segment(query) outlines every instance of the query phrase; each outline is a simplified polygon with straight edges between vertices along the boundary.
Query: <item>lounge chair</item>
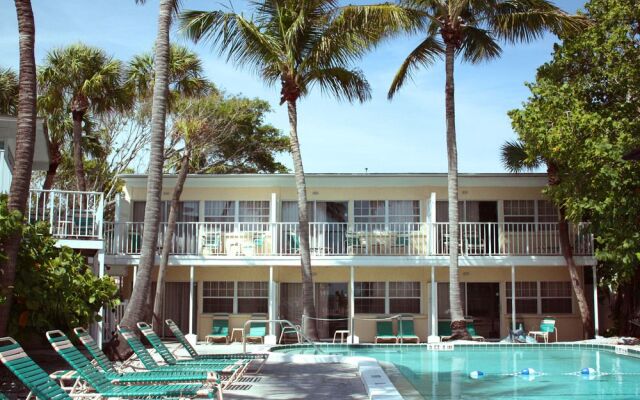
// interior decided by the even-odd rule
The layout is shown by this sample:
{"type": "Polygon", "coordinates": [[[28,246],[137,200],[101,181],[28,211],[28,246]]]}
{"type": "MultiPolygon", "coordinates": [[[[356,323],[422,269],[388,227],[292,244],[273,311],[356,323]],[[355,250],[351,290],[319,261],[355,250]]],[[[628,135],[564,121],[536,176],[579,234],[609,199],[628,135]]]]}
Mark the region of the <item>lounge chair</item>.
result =
{"type": "MultiPolygon", "coordinates": [[[[267,321],[263,322],[251,322],[249,328],[249,332],[245,336],[245,341],[250,342],[254,341],[257,342],[264,343],[264,338],[267,332],[267,321]]],[[[259,319],[267,319],[262,315],[252,315],[251,320],[259,319]]]]}
{"type": "Polygon", "coordinates": [[[124,338],[145,367],[149,370],[155,370],[159,368],[165,368],[169,370],[180,371],[195,371],[199,372],[210,371],[225,375],[223,379],[226,385],[234,380],[243,373],[248,364],[248,360],[230,359],[192,360],[177,360],[167,351],[170,355],[164,354],[173,363],[167,363],[166,365],[160,366],[135,334],[125,327],[119,326],[118,329],[120,335],[124,338]]]}
{"type": "Polygon", "coordinates": [[[382,342],[391,342],[398,343],[398,337],[393,334],[393,324],[392,320],[384,320],[380,321],[376,321],[376,335],[374,341],[375,343],[382,342]]]}
{"type": "Polygon", "coordinates": [[[415,333],[414,324],[414,320],[412,316],[401,316],[398,320],[398,334],[397,336],[400,343],[403,343],[407,341],[413,341],[420,344],[420,339],[415,333]]]}
{"type": "Polygon", "coordinates": [[[30,391],[30,395],[34,395],[40,399],[44,399],[67,400],[72,398],[69,394],[64,391],[52,378],[27,355],[18,343],[13,339],[9,337],[0,338],[0,360],[30,391]]]}
{"type": "Polygon", "coordinates": [[[175,322],[168,318],[165,322],[181,345],[185,348],[191,358],[196,360],[217,359],[230,359],[259,360],[266,361],[267,356],[269,355],[256,353],[234,354],[199,354],[193,346],[188,341],[183,333],[175,322]]]}
{"type": "Polygon", "coordinates": [[[466,327],[467,331],[474,341],[484,341],[485,339],[483,336],[477,335],[473,321],[468,321],[466,327]]]}
{"type": "Polygon", "coordinates": [[[214,316],[212,323],[212,330],[210,334],[205,336],[205,341],[208,343],[212,342],[215,343],[224,341],[227,345],[229,342],[229,318],[227,314],[219,314],[214,316]]]}
{"type": "Polygon", "coordinates": [[[53,348],[60,354],[101,397],[130,398],[154,398],[175,397],[198,397],[222,399],[222,394],[218,387],[216,374],[209,374],[199,375],[190,370],[188,374],[181,374],[187,379],[191,379],[191,382],[198,381],[205,381],[209,384],[186,384],[170,383],[150,385],[140,385],[136,384],[150,381],[146,380],[137,380],[129,378],[140,373],[123,374],[121,379],[112,380],[107,374],[102,372],[87,359],[69,340],[61,331],[48,331],[46,335],[53,348]],[[136,383],[132,386],[120,385],[124,383],[136,383]]]}
{"type": "MultiPolygon", "coordinates": [[[[451,325],[451,321],[438,321],[438,333],[442,341],[446,341],[451,339],[452,333],[451,325]]],[[[477,335],[475,329],[474,325],[472,321],[468,321],[466,325],[467,331],[473,340],[482,341],[486,339],[482,336],[477,335]]]]}
{"type": "Polygon", "coordinates": [[[542,319],[540,326],[538,331],[529,331],[527,335],[533,337],[537,341],[537,337],[542,337],[545,343],[549,343],[548,342],[549,333],[555,333],[555,340],[557,343],[557,332],[558,330],[556,326],[556,318],[547,316],[542,319]]]}

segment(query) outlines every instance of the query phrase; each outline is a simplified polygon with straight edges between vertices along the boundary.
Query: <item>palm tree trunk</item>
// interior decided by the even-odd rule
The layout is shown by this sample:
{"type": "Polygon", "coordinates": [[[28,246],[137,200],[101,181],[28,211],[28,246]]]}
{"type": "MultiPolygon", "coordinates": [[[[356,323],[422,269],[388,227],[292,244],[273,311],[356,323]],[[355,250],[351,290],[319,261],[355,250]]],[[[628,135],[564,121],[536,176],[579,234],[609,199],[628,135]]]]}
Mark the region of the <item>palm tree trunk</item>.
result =
{"type": "Polygon", "coordinates": [[[176,225],[178,207],[180,198],[183,191],[189,168],[189,154],[187,150],[181,161],[180,169],[177,177],[177,181],[173,191],[167,226],[164,238],[160,262],[157,279],[155,298],[153,306],[152,321],[152,325],[154,329],[158,329],[162,326],[163,322],[161,317],[163,308],[164,298],[164,287],[165,271],[168,264],[168,259],[172,243],[176,225]]]}
{"type": "MultiPolygon", "coordinates": [[[[167,107],[169,54],[170,50],[170,27],[175,0],[161,0],[159,10],[158,29],[156,41],[154,63],[155,79],[153,91],[151,126],[151,139],[147,188],[147,193],[141,253],[136,281],[132,294],[121,323],[122,325],[132,327],[144,316],[151,282],[151,275],[155,261],[160,218],[162,181],[164,154],[165,127],[167,107]]],[[[123,340],[117,345],[116,351],[120,357],[132,353],[123,340]]]]}
{"type": "MultiPolygon", "coordinates": [[[[42,189],[45,190],[51,190],[54,184],[56,175],[57,175],[57,170],[61,162],[62,156],[60,149],[60,143],[55,142],[50,140],[50,148],[51,158],[42,189]]],[[[48,136],[47,124],[45,124],[45,134],[48,136]]]]}
{"type": "MultiPolygon", "coordinates": [[[[19,88],[16,143],[12,180],[9,193],[8,208],[19,212],[24,215],[30,188],[35,142],[35,136],[37,120],[36,107],[36,66],[34,54],[35,28],[33,13],[30,0],[15,0],[17,14],[19,34],[19,54],[20,58],[19,77],[19,88]]],[[[5,256],[0,273],[0,288],[4,291],[5,301],[0,307],[0,337],[6,336],[11,306],[13,298],[13,287],[15,280],[18,252],[21,240],[20,232],[13,232],[3,244],[5,256]]]]}
{"type": "Polygon", "coordinates": [[[310,256],[309,219],[306,187],[306,183],[297,131],[297,109],[295,100],[288,100],[287,103],[290,127],[291,151],[294,166],[294,170],[298,201],[299,232],[300,242],[301,268],[303,292],[303,322],[305,329],[305,335],[313,340],[318,340],[317,327],[313,291],[314,286],[310,256]]]}
{"type": "Polygon", "coordinates": [[[578,273],[573,254],[569,233],[569,224],[566,218],[564,207],[560,207],[559,212],[559,237],[561,250],[569,271],[572,286],[578,305],[583,327],[583,336],[585,340],[592,337],[594,331],[593,324],[589,308],[580,277],[578,273]]]}
{"type": "Polygon", "coordinates": [[[74,169],[78,191],[87,192],[87,186],[83,162],[82,145],[82,128],[83,112],[77,111],[72,111],[73,127],[73,147],[74,169]]]}
{"type": "Polygon", "coordinates": [[[458,196],[457,149],[455,119],[454,78],[455,46],[447,42],[445,63],[446,71],[446,85],[445,89],[446,105],[447,152],[448,160],[448,200],[449,222],[449,256],[450,260],[449,271],[449,291],[452,335],[452,339],[468,339],[469,335],[466,329],[466,324],[461,305],[458,263],[459,240],[458,196]]]}

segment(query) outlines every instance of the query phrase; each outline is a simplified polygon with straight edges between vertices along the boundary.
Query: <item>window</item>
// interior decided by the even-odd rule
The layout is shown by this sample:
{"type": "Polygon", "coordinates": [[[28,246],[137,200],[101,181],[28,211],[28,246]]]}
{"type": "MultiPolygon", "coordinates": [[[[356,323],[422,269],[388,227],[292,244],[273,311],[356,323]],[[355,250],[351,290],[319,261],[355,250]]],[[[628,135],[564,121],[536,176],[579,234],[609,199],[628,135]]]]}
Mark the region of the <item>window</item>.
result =
{"type": "Polygon", "coordinates": [[[235,222],[235,214],[236,206],[235,201],[205,201],[204,221],[207,222],[231,223],[235,222]]]}
{"type": "Polygon", "coordinates": [[[540,282],[541,302],[541,311],[543,314],[548,313],[572,313],[572,290],[570,282],[540,282]]]}
{"type": "Polygon", "coordinates": [[[406,229],[406,223],[419,223],[420,215],[420,210],[419,201],[415,200],[356,200],[354,203],[354,221],[356,225],[356,230],[377,229],[384,229],[387,223],[389,230],[401,230],[406,229]]]}
{"type": "Polygon", "coordinates": [[[410,200],[408,201],[403,200],[399,201],[388,201],[388,219],[392,226],[393,231],[393,224],[418,223],[420,218],[420,210],[419,201],[415,200],[410,200]]]}
{"type": "Polygon", "coordinates": [[[203,313],[214,313],[219,312],[230,313],[234,312],[234,281],[204,282],[203,284],[203,313]]]}
{"type": "Polygon", "coordinates": [[[238,222],[246,222],[269,223],[269,209],[270,211],[269,201],[239,201],[239,213],[238,222]]]}
{"type": "Polygon", "coordinates": [[[268,282],[238,282],[238,313],[268,313],[268,282]]]}
{"type": "Polygon", "coordinates": [[[374,200],[370,201],[356,200],[354,203],[354,221],[356,225],[356,230],[361,230],[382,229],[385,222],[385,200],[374,200]]]}
{"type": "Polygon", "coordinates": [[[355,282],[354,293],[355,313],[366,313],[381,314],[385,313],[385,282],[355,282]]]}
{"type": "MultiPolygon", "coordinates": [[[[572,313],[572,290],[570,282],[516,282],[516,313],[544,314],[551,314],[572,313]]],[[[506,282],[506,290],[507,310],[508,314],[512,312],[511,303],[512,294],[511,289],[511,282],[506,282]]]]}
{"type": "Polygon", "coordinates": [[[535,222],[535,200],[504,200],[504,223],[522,223],[535,222]]]}
{"type": "Polygon", "coordinates": [[[544,200],[537,201],[538,211],[538,222],[542,224],[537,227],[541,230],[557,230],[558,215],[558,211],[551,201],[544,200]]]}
{"type": "MultiPolygon", "coordinates": [[[[179,201],[176,219],[177,222],[199,222],[199,201],[179,201]]],[[[146,201],[133,201],[133,222],[143,222],[145,214],[146,201]]],[[[171,201],[161,201],[161,222],[167,222],[170,210],[171,201]]]]}
{"type": "MultiPolygon", "coordinates": [[[[537,313],[537,303],[538,293],[537,282],[515,282],[516,300],[516,313],[537,313]]],[[[507,310],[508,314],[512,312],[512,289],[511,282],[507,282],[506,290],[507,310]]]]}
{"type": "Polygon", "coordinates": [[[404,313],[409,313],[420,314],[420,301],[421,297],[420,288],[420,282],[389,282],[389,311],[391,314],[404,313]]]}

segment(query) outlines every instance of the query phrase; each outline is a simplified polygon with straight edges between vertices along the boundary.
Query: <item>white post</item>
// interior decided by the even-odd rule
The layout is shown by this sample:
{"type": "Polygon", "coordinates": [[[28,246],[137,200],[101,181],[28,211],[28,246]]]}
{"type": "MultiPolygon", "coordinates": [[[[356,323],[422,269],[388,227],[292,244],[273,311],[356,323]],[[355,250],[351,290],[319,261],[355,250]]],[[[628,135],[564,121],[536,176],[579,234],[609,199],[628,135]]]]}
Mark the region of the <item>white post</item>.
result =
{"type": "Polygon", "coordinates": [[[270,224],[271,240],[271,255],[276,255],[278,251],[278,240],[282,240],[281,239],[278,234],[277,226],[276,221],[277,223],[277,196],[276,192],[271,194],[270,209],[269,220],[270,224]]]}
{"type": "MultiPolygon", "coordinates": [[[[104,311],[104,307],[101,307],[98,313],[100,317],[100,322],[97,323],[97,335],[96,339],[98,347],[102,349],[103,335],[103,327],[104,311]]],[[[105,271],[105,266],[104,264],[105,260],[105,256],[104,249],[99,249],[97,253],[98,265],[99,269],[98,270],[98,274],[99,278],[103,278],[105,271]]]]}
{"type": "Polygon", "coordinates": [[[349,298],[349,335],[347,338],[347,342],[352,344],[359,343],[359,337],[355,335],[355,301],[354,297],[355,293],[355,268],[352,264],[350,267],[350,275],[348,296],[349,298]]]}
{"type": "Polygon", "coordinates": [[[194,346],[197,342],[197,334],[194,334],[193,324],[194,316],[194,300],[195,294],[194,290],[195,274],[195,268],[193,265],[189,267],[190,269],[190,279],[189,284],[190,282],[189,293],[189,332],[187,336],[186,334],[186,339],[194,346]]]}
{"type": "Polygon", "coordinates": [[[515,267],[513,264],[511,267],[511,292],[512,296],[511,297],[512,319],[512,330],[516,330],[516,304],[515,271],[515,267]]]}
{"type": "Polygon", "coordinates": [[[437,241],[435,235],[436,237],[436,223],[437,219],[436,204],[436,193],[432,192],[430,196],[429,203],[429,213],[428,217],[429,229],[428,254],[436,254],[436,245],[437,241]]]}
{"type": "Polygon", "coordinates": [[[276,288],[274,278],[274,267],[270,265],[269,269],[268,298],[268,313],[270,322],[269,323],[269,334],[264,337],[264,343],[273,345],[277,344],[276,329],[276,323],[272,321],[276,319],[276,288]]]}
{"type": "Polygon", "coordinates": [[[592,266],[593,286],[593,293],[594,315],[594,319],[595,337],[597,338],[599,335],[599,314],[598,303],[597,280],[597,275],[596,266],[594,265],[592,266]]]}
{"type": "Polygon", "coordinates": [[[438,335],[438,322],[437,291],[437,283],[435,273],[435,266],[431,266],[431,271],[431,331],[428,337],[428,342],[440,342],[440,338],[438,335]]]}

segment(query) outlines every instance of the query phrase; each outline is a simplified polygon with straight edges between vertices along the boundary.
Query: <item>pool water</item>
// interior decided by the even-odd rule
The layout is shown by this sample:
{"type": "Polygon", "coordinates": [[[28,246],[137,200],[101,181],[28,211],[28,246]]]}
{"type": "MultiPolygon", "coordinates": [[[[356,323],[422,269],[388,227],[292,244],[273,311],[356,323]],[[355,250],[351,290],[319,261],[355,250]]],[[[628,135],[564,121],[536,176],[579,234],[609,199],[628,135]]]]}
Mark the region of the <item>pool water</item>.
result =
{"type": "MultiPolygon", "coordinates": [[[[452,351],[432,351],[423,346],[321,346],[323,353],[356,356],[368,356],[384,362],[393,363],[404,376],[424,398],[436,398],[440,399],[459,398],[480,399],[489,398],[560,399],[564,398],[605,399],[640,399],[640,358],[618,355],[610,349],[598,348],[554,346],[513,346],[509,347],[487,346],[458,346],[452,351]],[[583,368],[593,368],[597,374],[584,376],[580,373],[583,368]],[[473,371],[482,371],[485,375],[479,379],[472,379],[469,374],[473,371]],[[533,375],[521,375],[521,371],[530,368],[536,371],[533,375]]],[[[307,345],[278,348],[271,350],[292,353],[314,353],[314,349],[307,345]]]]}

